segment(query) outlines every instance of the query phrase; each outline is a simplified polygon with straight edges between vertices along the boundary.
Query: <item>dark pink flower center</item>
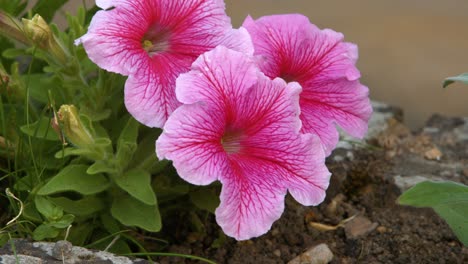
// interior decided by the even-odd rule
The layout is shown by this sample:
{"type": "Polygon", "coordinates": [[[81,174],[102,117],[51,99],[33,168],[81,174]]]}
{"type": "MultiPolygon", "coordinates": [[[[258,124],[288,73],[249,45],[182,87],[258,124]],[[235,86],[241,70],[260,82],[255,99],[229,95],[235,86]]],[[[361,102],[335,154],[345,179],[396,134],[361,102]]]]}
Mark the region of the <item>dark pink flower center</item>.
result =
{"type": "Polygon", "coordinates": [[[170,34],[169,30],[163,28],[157,24],[152,24],[148,29],[142,39],[142,46],[144,50],[148,53],[150,57],[169,50],[170,46],[169,39],[170,41],[170,34]]]}
{"type": "Polygon", "coordinates": [[[241,140],[244,134],[237,130],[232,131],[228,130],[227,130],[221,139],[221,143],[224,150],[229,154],[239,153],[241,149],[241,140]]]}
{"type": "Polygon", "coordinates": [[[297,78],[291,74],[287,73],[281,73],[279,77],[286,81],[287,83],[295,81],[298,81],[296,80],[297,78]]]}

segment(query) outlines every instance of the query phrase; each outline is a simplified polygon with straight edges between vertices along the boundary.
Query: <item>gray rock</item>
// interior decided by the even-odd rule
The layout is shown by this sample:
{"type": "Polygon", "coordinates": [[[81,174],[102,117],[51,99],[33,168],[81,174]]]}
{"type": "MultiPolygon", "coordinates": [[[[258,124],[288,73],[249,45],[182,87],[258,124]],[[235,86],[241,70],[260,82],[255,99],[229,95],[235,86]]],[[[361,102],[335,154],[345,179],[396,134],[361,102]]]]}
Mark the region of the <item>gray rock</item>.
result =
{"type": "MultiPolygon", "coordinates": [[[[58,241],[57,243],[45,242],[32,242],[22,239],[15,239],[13,242],[15,246],[15,251],[18,255],[25,257],[18,263],[35,264],[58,264],[62,263],[73,264],[87,264],[91,263],[98,264],[145,264],[150,262],[142,259],[133,259],[126,257],[118,256],[108,252],[92,250],[76,246],[72,246],[69,242],[63,241],[58,241]]],[[[11,249],[10,242],[0,249],[0,264],[11,263],[16,264],[16,258],[14,258],[14,262],[7,262],[10,258],[5,258],[11,255],[14,255],[11,249]]]]}
{"type": "Polygon", "coordinates": [[[406,176],[402,177],[401,175],[398,175],[394,177],[395,185],[403,192],[407,190],[417,184],[421,182],[428,181],[443,181],[444,179],[440,177],[432,175],[418,175],[406,176]]]}
{"type": "Polygon", "coordinates": [[[333,258],[334,257],[332,252],[326,244],[320,244],[311,248],[310,248],[306,251],[292,260],[287,263],[289,264],[325,264],[331,262],[333,258]]]}
{"type": "Polygon", "coordinates": [[[0,256],[0,263],[3,264],[18,264],[16,263],[25,264],[42,264],[44,263],[40,258],[23,255],[2,255],[4,256],[0,256]]]}

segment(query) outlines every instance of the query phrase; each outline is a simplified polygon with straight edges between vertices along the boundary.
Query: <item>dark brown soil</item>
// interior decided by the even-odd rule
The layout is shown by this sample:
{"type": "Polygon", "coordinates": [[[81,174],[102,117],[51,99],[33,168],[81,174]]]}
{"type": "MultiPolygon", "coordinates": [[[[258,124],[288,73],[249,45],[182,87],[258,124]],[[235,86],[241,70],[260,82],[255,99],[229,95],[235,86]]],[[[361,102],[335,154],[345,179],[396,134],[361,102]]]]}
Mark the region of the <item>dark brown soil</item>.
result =
{"type": "MultiPolygon", "coordinates": [[[[334,254],[333,263],[468,263],[468,249],[459,242],[446,223],[430,209],[422,209],[400,206],[396,201],[401,192],[394,183],[393,176],[397,175],[424,172],[429,169],[432,174],[447,174],[447,167],[454,169],[459,181],[467,183],[468,175],[462,174],[467,168],[468,153],[466,141],[448,145],[440,140],[448,125],[436,120],[440,128],[437,133],[430,135],[423,131],[418,134],[389,132],[398,135],[391,145],[382,144],[389,135],[382,135],[374,144],[379,144],[378,148],[371,148],[352,151],[352,156],[346,156],[349,150],[339,149],[329,159],[328,166],[333,174],[326,201],[317,207],[307,207],[300,205],[289,196],[286,201],[287,208],[280,220],[275,223],[269,233],[259,238],[241,242],[229,238],[218,248],[211,247],[214,240],[221,232],[214,222],[214,218],[210,216],[206,236],[195,240],[187,233],[180,233],[180,237],[191,238],[181,243],[171,245],[167,251],[202,256],[220,263],[286,263],[309,248],[321,243],[326,243],[334,254]],[[320,231],[311,226],[311,222],[333,225],[356,214],[366,217],[372,222],[378,223],[378,227],[367,235],[355,238],[348,238],[343,228],[329,231],[320,231]],[[426,150],[435,147],[439,148],[444,155],[439,162],[424,157],[426,150]],[[337,155],[345,158],[337,163],[337,155]],[[452,164],[463,164],[458,167],[452,164]]],[[[159,260],[161,264],[172,263],[196,263],[179,258],[164,258],[159,260]]],[[[447,131],[463,124],[453,121],[447,131]]],[[[402,124],[395,122],[397,128],[402,124]]]]}
{"type": "MultiPolygon", "coordinates": [[[[326,200],[318,207],[306,207],[299,204],[290,197],[286,198],[286,209],[280,220],[276,222],[268,233],[260,238],[239,242],[225,236],[215,222],[213,215],[205,213],[197,215],[200,222],[194,223],[192,216],[177,210],[175,215],[164,222],[163,233],[158,233],[156,237],[171,240],[168,247],[161,248],[159,243],[146,237],[138,238],[149,252],[165,252],[185,254],[204,257],[221,264],[252,263],[258,264],[287,263],[307,250],[324,242],[335,255],[331,263],[468,263],[468,249],[461,244],[445,222],[430,209],[419,209],[397,205],[397,199],[401,192],[396,175],[409,180],[412,176],[452,180],[468,184],[468,118],[463,119],[434,116],[420,132],[412,133],[399,121],[393,120],[388,121],[388,128],[371,141],[366,148],[338,149],[328,158],[327,165],[333,174],[326,200]],[[351,224],[358,219],[369,219],[361,222],[369,228],[365,234],[353,234],[351,224]],[[333,227],[354,216],[360,216],[338,227],[333,227]]],[[[199,263],[199,262],[178,257],[167,257],[157,259],[161,264],[178,263],[199,263]]],[[[0,197],[0,205],[7,200],[0,197]]]]}

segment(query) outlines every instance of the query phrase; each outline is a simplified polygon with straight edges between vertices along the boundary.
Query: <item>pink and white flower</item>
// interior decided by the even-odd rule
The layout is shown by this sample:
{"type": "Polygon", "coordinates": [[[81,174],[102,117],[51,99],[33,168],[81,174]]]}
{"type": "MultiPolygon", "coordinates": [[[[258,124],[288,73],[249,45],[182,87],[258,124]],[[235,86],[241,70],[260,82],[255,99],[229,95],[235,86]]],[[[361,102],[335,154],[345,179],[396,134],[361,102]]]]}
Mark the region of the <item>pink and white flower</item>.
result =
{"type": "Polygon", "coordinates": [[[329,182],[330,174],[324,163],[325,156],[319,139],[314,135],[300,133],[301,123],[299,116],[299,95],[301,88],[295,81],[288,84],[280,78],[270,79],[260,72],[251,57],[245,54],[220,46],[202,55],[194,62],[190,71],[181,75],[177,80],[176,91],[177,97],[184,105],[175,110],[166,123],[163,132],[155,144],[158,158],[172,160],[174,166],[181,177],[192,184],[206,185],[218,180],[222,183],[221,202],[216,211],[216,220],[226,234],[239,240],[243,240],[262,235],[270,229],[273,222],[279,218],[284,209],[284,198],[288,190],[299,203],[306,205],[316,205],[323,201],[329,182]]]}
{"type": "Polygon", "coordinates": [[[313,133],[319,136],[324,146],[326,154],[329,155],[339,140],[339,134],[334,124],[337,124],[352,136],[361,138],[367,133],[367,126],[372,110],[368,95],[368,88],[359,82],[360,73],[355,66],[358,56],[357,46],[343,41],[343,35],[329,29],[321,30],[309,22],[307,17],[297,14],[265,16],[255,21],[249,16],[242,24],[251,34],[259,67],[270,78],[280,77],[287,81],[297,81],[302,87],[303,91],[300,96],[301,118],[303,126],[302,133],[313,133]]]}
{"type": "Polygon", "coordinates": [[[187,71],[194,60],[201,54],[221,44],[247,52],[252,50],[250,39],[245,29],[238,31],[232,29],[229,18],[224,11],[225,7],[223,0],[97,0],[96,5],[104,10],[98,11],[93,18],[86,34],[77,40],[76,44],[82,43],[90,59],[103,69],[129,76],[125,86],[125,103],[128,110],[137,120],[150,127],[162,127],[170,114],[180,105],[175,96],[175,80],[179,74],[187,71]]]}

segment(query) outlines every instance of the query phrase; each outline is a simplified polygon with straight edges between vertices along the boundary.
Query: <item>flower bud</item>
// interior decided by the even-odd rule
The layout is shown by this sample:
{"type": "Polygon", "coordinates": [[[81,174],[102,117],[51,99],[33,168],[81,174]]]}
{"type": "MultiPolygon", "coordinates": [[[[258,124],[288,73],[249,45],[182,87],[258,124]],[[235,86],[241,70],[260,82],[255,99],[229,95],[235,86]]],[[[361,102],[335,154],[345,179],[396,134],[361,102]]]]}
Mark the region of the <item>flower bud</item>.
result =
{"type": "Polygon", "coordinates": [[[24,31],[27,37],[35,44],[42,49],[47,50],[49,46],[49,43],[53,37],[53,34],[48,24],[39,14],[35,14],[32,19],[22,19],[24,31]]]}
{"type": "Polygon", "coordinates": [[[40,15],[35,14],[32,19],[22,19],[23,26],[25,35],[29,38],[31,42],[41,49],[49,53],[62,64],[67,64],[68,61],[65,49],[63,47],[58,41],[54,35],[51,29],[47,23],[40,15]]]}
{"type": "Polygon", "coordinates": [[[23,32],[23,26],[20,21],[19,21],[10,15],[0,10],[0,34],[1,34],[8,38],[16,40],[23,43],[24,44],[28,44],[29,42],[23,32]]]}
{"type": "Polygon", "coordinates": [[[94,140],[91,134],[83,124],[80,118],[78,113],[78,109],[73,105],[62,105],[58,112],[58,117],[62,124],[62,129],[65,136],[71,143],[78,147],[86,148],[93,144],[94,144],[94,140]]]}

